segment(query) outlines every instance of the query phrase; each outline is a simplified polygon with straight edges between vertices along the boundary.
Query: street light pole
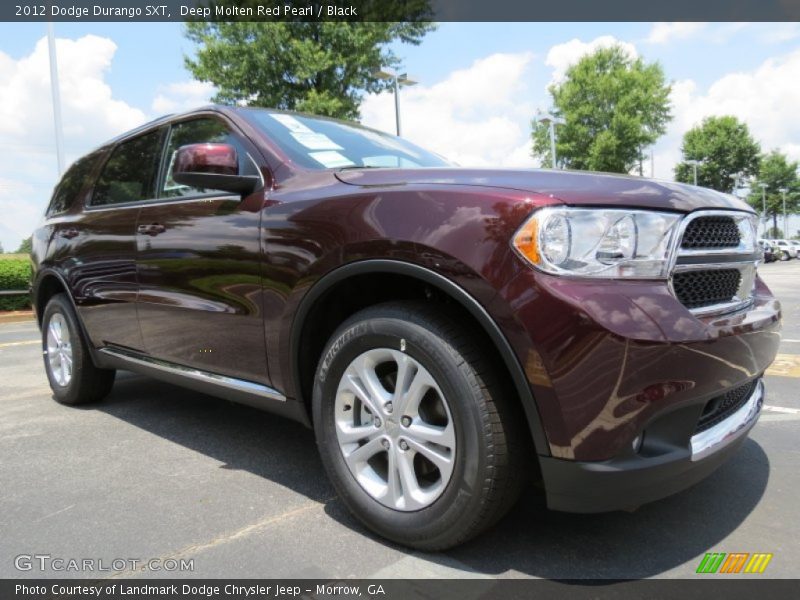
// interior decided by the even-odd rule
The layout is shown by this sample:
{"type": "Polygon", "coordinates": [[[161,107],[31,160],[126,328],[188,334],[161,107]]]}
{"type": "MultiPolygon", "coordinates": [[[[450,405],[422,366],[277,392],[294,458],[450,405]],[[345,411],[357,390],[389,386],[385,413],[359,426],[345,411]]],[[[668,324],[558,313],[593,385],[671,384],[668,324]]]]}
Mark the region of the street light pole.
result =
{"type": "Polygon", "coordinates": [[[789,235],[788,234],[788,228],[786,208],[786,192],[789,190],[785,187],[782,187],[777,190],[782,194],[783,213],[784,237],[788,239],[789,235]]]}
{"type": "Polygon", "coordinates": [[[50,75],[54,122],[56,148],[58,172],[59,178],[63,172],[64,166],[63,139],[61,109],[60,94],[56,50],[53,23],[49,21],[48,26],[48,40],[50,71],[50,75]]]}
{"type": "Polygon", "coordinates": [[[766,206],[765,191],[768,187],[768,185],[764,183],[759,183],[758,185],[762,190],[762,217],[764,220],[764,226],[765,228],[764,233],[764,237],[769,237],[765,234],[767,234],[767,221],[766,206]]]}
{"type": "Polygon", "coordinates": [[[394,94],[395,108],[396,134],[399,138],[401,134],[401,122],[399,98],[399,91],[401,86],[411,86],[416,84],[417,82],[408,77],[407,73],[399,74],[391,70],[382,70],[374,71],[373,74],[377,77],[384,80],[391,80],[394,94]]]}
{"type": "Polygon", "coordinates": [[[564,125],[566,122],[563,118],[555,116],[551,114],[544,114],[536,118],[538,122],[549,126],[549,133],[551,149],[551,168],[557,169],[556,140],[555,125],[564,125]]]}
{"type": "MultiPolygon", "coordinates": [[[[700,164],[704,164],[705,161],[701,160],[694,159],[690,159],[685,161],[685,162],[693,167],[693,181],[695,186],[699,185],[698,184],[698,167],[700,164]]],[[[737,185],[739,180],[736,180],[737,185]]]]}

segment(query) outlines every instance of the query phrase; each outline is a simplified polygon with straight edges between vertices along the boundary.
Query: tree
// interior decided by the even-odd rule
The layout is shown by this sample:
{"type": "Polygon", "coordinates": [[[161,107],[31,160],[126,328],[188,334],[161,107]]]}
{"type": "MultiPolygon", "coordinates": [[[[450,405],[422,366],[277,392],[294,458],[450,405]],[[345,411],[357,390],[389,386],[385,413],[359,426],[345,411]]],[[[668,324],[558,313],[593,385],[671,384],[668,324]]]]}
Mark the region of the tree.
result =
{"type": "Polygon", "coordinates": [[[30,254],[32,249],[32,236],[30,236],[23,240],[20,245],[16,251],[16,253],[21,254],[30,254]]]}
{"type": "Polygon", "coordinates": [[[697,167],[698,185],[729,193],[733,190],[735,183],[733,175],[740,173],[745,178],[755,174],[758,170],[761,149],[758,143],[752,137],[746,124],[732,116],[708,117],[699,125],[687,131],[683,138],[682,149],[683,162],[678,163],[674,170],[676,181],[693,183],[693,167],[685,161],[692,160],[704,161],[697,167]]]}
{"type": "MultiPolygon", "coordinates": [[[[567,69],[564,82],[550,86],[554,115],[565,119],[566,123],[558,127],[556,154],[561,165],[567,168],[628,173],[640,162],[644,148],[654,143],[666,131],[666,125],[671,119],[669,100],[671,86],[666,82],[662,68],[658,63],[647,64],[640,58],[632,59],[620,45],[599,49],[567,69]]],[[[544,164],[552,164],[548,125],[533,122],[533,155],[541,158],[544,164]]]]}
{"type": "Polygon", "coordinates": [[[417,45],[434,25],[424,20],[428,16],[427,1],[412,0],[397,4],[408,8],[404,15],[387,14],[398,18],[396,22],[191,22],[186,25],[188,38],[199,45],[195,59],[185,58],[186,66],[196,79],[213,83],[217,90],[214,102],[296,110],[316,114],[356,120],[359,115],[359,107],[364,94],[379,92],[390,87],[390,82],[378,78],[375,74],[378,70],[387,68],[398,69],[402,63],[389,44],[398,41],[417,45]]]}
{"type": "Polygon", "coordinates": [[[747,200],[761,215],[764,220],[772,216],[772,229],[778,230],[778,216],[783,214],[783,195],[780,188],[786,188],[786,210],[787,214],[795,213],[800,205],[800,180],[797,173],[798,163],[791,161],[782,153],[777,150],[774,150],[761,158],[756,180],[751,186],[751,193],[747,200]],[[763,198],[766,198],[766,214],[763,214],[763,198]],[[763,196],[760,184],[766,184],[765,192],[763,196]]]}

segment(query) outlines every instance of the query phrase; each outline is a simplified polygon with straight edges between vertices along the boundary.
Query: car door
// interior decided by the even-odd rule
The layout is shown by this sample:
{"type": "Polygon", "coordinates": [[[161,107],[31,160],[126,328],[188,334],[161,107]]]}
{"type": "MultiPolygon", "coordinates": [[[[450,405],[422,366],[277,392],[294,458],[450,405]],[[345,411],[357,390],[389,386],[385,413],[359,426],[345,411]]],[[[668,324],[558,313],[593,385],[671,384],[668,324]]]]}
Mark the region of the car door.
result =
{"type": "Polygon", "coordinates": [[[144,348],[136,312],[138,288],[136,273],[136,246],[135,231],[140,203],[154,197],[165,128],[153,130],[123,141],[112,148],[87,198],[85,207],[81,201],[81,212],[74,221],[62,223],[58,235],[71,240],[70,263],[64,269],[75,298],[77,308],[92,343],[97,347],[112,345],[140,351],[144,348]]]}
{"type": "Polygon", "coordinates": [[[145,348],[151,356],[172,363],[249,381],[269,383],[263,324],[260,255],[260,224],[263,188],[244,200],[237,194],[193,188],[176,184],[172,178],[172,169],[177,149],[186,144],[214,142],[229,143],[237,149],[242,174],[261,175],[253,159],[257,153],[244,137],[234,132],[231,125],[216,116],[205,116],[173,124],[168,134],[158,188],[159,201],[141,206],[137,226],[137,271],[139,284],[138,311],[145,348]]]}

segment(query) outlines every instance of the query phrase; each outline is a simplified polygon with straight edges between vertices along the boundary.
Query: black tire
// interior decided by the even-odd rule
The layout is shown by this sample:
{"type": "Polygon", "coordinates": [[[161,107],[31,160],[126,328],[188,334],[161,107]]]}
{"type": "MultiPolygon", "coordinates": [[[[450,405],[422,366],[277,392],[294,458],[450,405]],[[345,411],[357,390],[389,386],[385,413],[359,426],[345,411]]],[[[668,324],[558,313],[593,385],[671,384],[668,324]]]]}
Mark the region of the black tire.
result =
{"type": "Polygon", "coordinates": [[[791,258],[788,252],[789,251],[782,251],[781,257],[781,261],[787,261],[791,258]]]}
{"type": "Polygon", "coordinates": [[[77,405],[96,402],[105,397],[112,389],[116,371],[97,368],[93,362],[76,315],[68,298],[62,293],[53,296],[47,304],[42,317],[42,344],[45,370],[52,390],[54,399],[60,403],[68,405],[77,405]],[[53,372],[48,353],[48,331],[53,318],[64,320],[58,322],[65,324],[68,330],[72,359],[71,377],[63,384],[59,382],[58,375],[53,372]]]}
{"type": "Polygon", "coordinates": [[[504,515],[517,500],[524,480],[522,465],[522,433],[519,427],[518,406],[496,376],[496,369],[483,353],[489,350],[474,331],[450,318],[441,307],[420,302],[384,303],[361,311],[340,326],[326,345],[316,372],[313,394],[313,413],[317,442],[325,468],[340,497],[356,517],[379,535],[404,545],[427,551],[443,550],[459,544],[480,533],[504,515]],[[334,420],[336,392],[343,374],[352,361],[363,353],[376,348],[400,350],[426,368],[434,378],[447,400],[455,429],[456,448],[452,474],[442,494],[428,506],[415,511],[401,511],[384,505],[367,493],[348,468],[338,442],[334,420]]]}

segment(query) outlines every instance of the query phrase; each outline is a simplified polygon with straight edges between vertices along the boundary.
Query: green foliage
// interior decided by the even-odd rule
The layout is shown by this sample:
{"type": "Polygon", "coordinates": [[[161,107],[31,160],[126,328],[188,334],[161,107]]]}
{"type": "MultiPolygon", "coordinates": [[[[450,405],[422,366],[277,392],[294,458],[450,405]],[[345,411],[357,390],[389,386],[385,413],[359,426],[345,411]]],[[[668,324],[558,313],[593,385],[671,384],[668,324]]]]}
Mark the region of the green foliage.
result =
{"type": "Polygon", "coordinates": [[[755,174],[759,165],[760,146],[752,137],[746,124],[732,116],[708,117],[699,125],[689,130],[684,136],[682,146],[683,162],[677,164],[674,171],[676,180],[693,184],[693,166],[684,161],[691,160],[703,160],[703,164],[697,166],[698,185],[729,193],[733,190],[736,181],[730,176],[741,172],[745,178],[755,174]]]}
{"type": "Polygon", "coordinates": [[[403,4],[402,14],[396,9],[387,14],[387,20],[394,17],[397,22],[191,22],[186,25],[187,37],[198,44],[196,58],[185,58],[185,65],[197,80],[212,82],[218,91],[213,101],[225,104],[237,104],[295,110],[316,114],[356,120],[364,93],[379,92],[388,88],[389,82],[377,78],[374,73],[381,68],[399,69],[401,61],[390,47],[396,40],[416,45],[435,26],[427,21],[429,10],[427,0],[411,0],[403,4]]]}
{"type": "Polygon", "coordinates": [[[784,239],[784,235],[783,230],[779,227],[773,227],[768,228],[766,235],[766,239],[784,239]]]}
{"type": "MultiPolygon", "coordinates": [[[[661,66],[657,63],[646,64],[641,58],[631,59],[620,46],[598,49],[569,68],[564,81],[549,88],[555,115],[566,119],[566,125],[557,126],[557,155],[559,164],[567,168],[628,173],[639,163],[644,148],[654,143],[666,130],[666,125],[671,119],[669,100],[671,86],[667,83],[661,66]]],[[[549,126],[533,121],[533,155],[541,158],[544,164],[551,164],[549,126]]]]}
{"type": "Polygon", "coordinates": [[[777,228],[778,217],[783,215],[783,195],[779,190],[786,187],[786,213],[791,214],[797,212],[800,207],[800,180],[797,172],[799,163],[791,161],[782,153],[777,150],[773,151],[762,157],[755,182],[751,186],[751,193],[747,201],[761,214],[763,210],[763,199],[766,198],[766,215],[762,215],[762,219],[772,217],[773,227],[777,228]],[[767,188],[763,197],[760,184],[766,184],[767,188]]]}
{"type": "MultiPolygon", "coordinates": [[[[30,260],[28,257],[7,256],[0,260],[0,290],[24,290],[28,289],[31,275],[30,260]]],[[[19,310],[27,308],[30,304],[29,295],[11,296],[0,295],[0,310],[19,310]]]]}
{"type": "Polygon", "coordinates": [[[23,240],[20,245],[16,251],[17,254],[30,254],[32,250],[32,236],[30,236],[23,240]]]}

